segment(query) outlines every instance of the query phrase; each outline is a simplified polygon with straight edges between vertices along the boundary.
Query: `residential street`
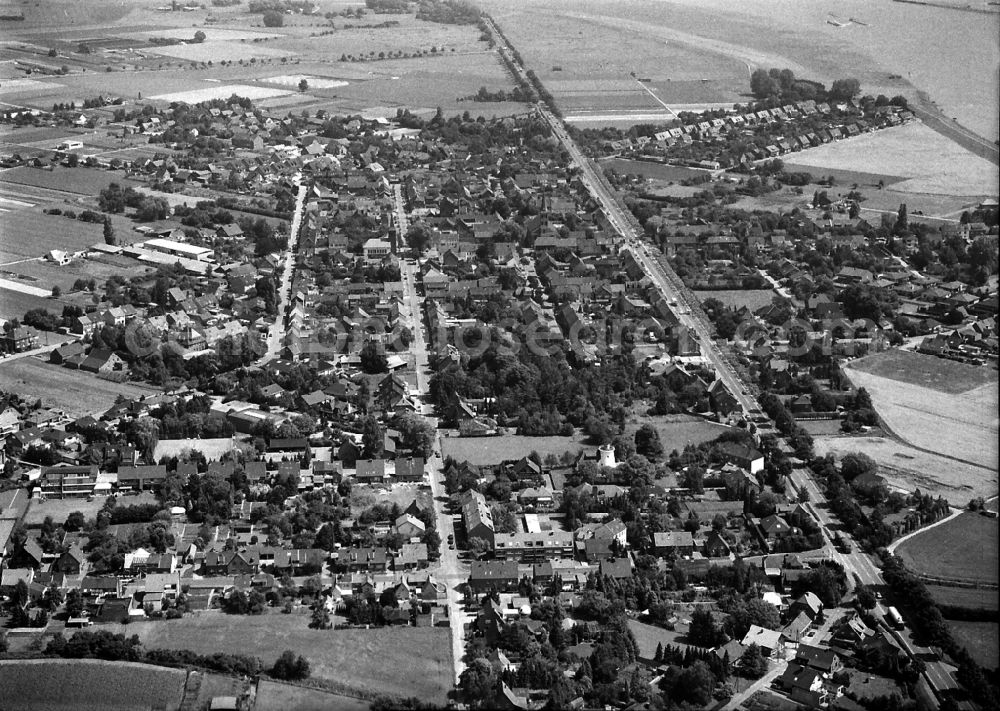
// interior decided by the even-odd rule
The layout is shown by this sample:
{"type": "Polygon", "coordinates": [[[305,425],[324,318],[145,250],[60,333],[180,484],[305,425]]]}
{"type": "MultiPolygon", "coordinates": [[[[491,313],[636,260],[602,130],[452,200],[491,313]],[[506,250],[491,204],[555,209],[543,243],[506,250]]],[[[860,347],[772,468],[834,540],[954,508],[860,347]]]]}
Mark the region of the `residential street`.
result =
{"type": "Polygon", "coordinates": [[[279,355],[283,346],[286,327],[286,310],[291,297],[292,276],[296,259],[299,234],[308,186],[301,183],[301,175],[296,174],[293,181],[300,184],[290,229],[288,246],[285,252],[285,259],[281,279],[277,288],[277,312],[273,326],[269,330],[265,354],[258,361],[265,362],[276,359],[279,355]]]}
{"type": "MultiPolygon", "coordinates": [[[[430,482],[437,520],[437,527],[441,540],[441,558],[432,571],[437,580],[447,586],[448,596],[447,600],[456,683],[465,666],[463,660],[465,644],[463,630],[467,616],[463,609],[464,596],[457,590],[468,578],[468,565],[459,560],[457,549],[448,546],[449,535],[454,535],[454,521],[446,506],[448,498],[445,491],[442,467],[440,437],[438,433],[434,447],[435,453],[427,464],[427,472],[430,482]]],[[[416,291],[416,280],[417,268],[413,263],[404,260],[401,264],[405,293],[404,301],[410,311],[413,340],[410,345],[410,351],[413,355],[420,402],[425,405],[430,383],[427,344],[422,315],[421,300],[416,291]]],[[[437,418],[429,418],[432,424],[437,428],[437,418]]]]}

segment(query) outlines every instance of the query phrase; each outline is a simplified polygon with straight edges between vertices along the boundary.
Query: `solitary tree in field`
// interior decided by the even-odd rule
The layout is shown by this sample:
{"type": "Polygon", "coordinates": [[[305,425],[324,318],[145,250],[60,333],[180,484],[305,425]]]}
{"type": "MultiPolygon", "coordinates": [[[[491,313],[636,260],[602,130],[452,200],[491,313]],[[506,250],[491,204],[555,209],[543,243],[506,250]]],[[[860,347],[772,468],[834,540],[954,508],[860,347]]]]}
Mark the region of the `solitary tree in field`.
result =
{"type": "Polygon", "coordinates": [[[303,77],[298,84],[299,91],[304,92],[308,90],[309,86],[308,81],[303,77]]]}
{"type": "Polygon", "coordinates": [[[118,238],[115,234],[115,227],[111,223],[111,217],[104,217],[104,244],[118,244],[118,238]]]}
{"type": "Polygon", "coordinates": [[[61,287],[57,285],[53,286],[51,294],[53,298],[59,298],[61,295],[61,287]]]}
{"type": "Polygon", "coordinates": [[[198,30],[194,35],[193,39],[194,43],[203,43],[206,38],[206,34],[202,31],[198,30]]]}

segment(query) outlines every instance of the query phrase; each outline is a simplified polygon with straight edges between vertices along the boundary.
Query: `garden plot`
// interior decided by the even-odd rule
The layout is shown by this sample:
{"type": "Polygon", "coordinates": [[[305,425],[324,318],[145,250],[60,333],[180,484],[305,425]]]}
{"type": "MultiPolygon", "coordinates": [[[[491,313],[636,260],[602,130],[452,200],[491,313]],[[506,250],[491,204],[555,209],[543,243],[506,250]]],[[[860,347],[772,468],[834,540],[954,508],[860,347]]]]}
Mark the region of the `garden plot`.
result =
{"type": "Polygon", "coordinates": [[[271,98],[293,93],[287,90],[239,84],[226,84],[205,88],[158,95],[150,98],[170,102],[186,102],[192,104],[218,99],[226,99],[235,94],[252,100],[271,98]]]}

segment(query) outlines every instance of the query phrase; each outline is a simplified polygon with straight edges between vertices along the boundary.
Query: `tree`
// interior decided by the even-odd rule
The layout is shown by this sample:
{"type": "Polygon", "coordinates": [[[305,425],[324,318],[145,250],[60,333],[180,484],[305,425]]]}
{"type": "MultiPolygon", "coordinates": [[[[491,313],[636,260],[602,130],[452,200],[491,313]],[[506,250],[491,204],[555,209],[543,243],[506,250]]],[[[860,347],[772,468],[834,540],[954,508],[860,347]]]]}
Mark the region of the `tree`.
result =
{"type": "Polygon", "coordinates": [[[265,27],[282,27],[284,24],[284,18],[282,13],[278,12],[268,12],[263,15],[263,22],[265,27]]]}
{"type": "Polygon", "coordinates": [[[64,530],[71,533],[81,531],[86,522],[84,514],[79,511],[74,511],[69,514],[63,526],[64,530]]]}
{"type": "Polygon", "coordinates": [[[841,461],[841,475],[847,483],[859,476],[873,473],[877,471],[877,464],[872,458],[865,454],[858,452],[853,452],[845,455],[841,461]]]}
{"type": "Polygon", "coordinates": [[[652,425],[647,423],[642,425],[635,433],[636,452],[650,459],[654,459],[660,456],[663,452],[663,448],[658,431],[652,425]]]}
{"type": "Polygon", "coordinates": [[[59,298],[62,292],[60,285],[56,285],[52,287],[51,294],[52,298],[59,298]]]}
{"type": "Polygon", "coordinates": [[[854,78],[839,79],[834,81],[829,92],[829,98],[834,101],[846,101],[851,99],[860,94],[860,82],[854,78]]]}
{"type": "Polygon", "coordinates": [[[754,71],[751,76],[751,90],[754,96],[759,100],[764,100],[779,93],[780,88],[778,82],[765,70],[761,68],[754,71]]]}
{"type": "Polygon", "coordinates": [[[310,666],[307,660],[301,656],[297,656],[290,650],[285,650],[274,664],[270,671],[270,675],[277,679],[288,680],[299,680],[307,678],[310,674],[310,666]]]}
{"type": "Polygon", "coordinates": [[[767,672],[768,664],[767,660],[762,653],[757,644],[751,644],[744,652],[740,659],[740,666],[746,675],[754,679],[759,679],[767,672]]]}
{"type": "Polygon", "coordinates": [[[104,221],[103,232],[105,243],[109,245],[117,245],[117,239],[113,225],[109,217],[106,217],[104,221]]]}
{"type": "Polygon", "coordinates": [[[66,614],[70,618],[80,617],[84,610],[85,605],[81,591],[77,588],[71,588],[66,596],[65,603],[66,614]]]}
{"type": "Polygon", "coordinates": [[[856,597],[858,605],[865,610],[871,610],[875,608],[877,603],[877,599],[869,587],[865,585],[858,585],[856,589],[856,597]]]}
{"type": "Polygon", "coordinates": [[[202,43],[206,40],[206,35],[203,31],[199,30],[194,34],[193,41],[195,43],[202,43]]]}
{"type": "Polygon", "coordinates": [[[905,203],[901,203],[898,209],[897,216],[893,228],[894,234],[902,234],[908,231],[908,220],[907,207],[905,203]]]}
{"type": "Polygon", "coordinates": [[[365,458],[373,458],[381,455],[384,444],[384,430],[378,420],[373,415],[369,415],[364,422],[363,428],[362,445],[365,458]]]}
{"type": "Polygon", "coordinates": [[[713,615],[710,610],[706,610],[699,604],[692,613],[688,634],[688,642],[694,645],[704,647],[714,647],[721,643],[725,635],[717,626],[713,615]]]}
{"type": "Polygon", "coordinates": [[[431,234],[427,226],[421,223],[415,223],[408,228],[405,237],[406,243],[416,252],[421,253],[425,250],[430,242],[431,234]]]}
{"type": "Polygon", "coordinates": [[[309,627],[322,630],[332,628],[331,617],[324,600],[319,600],[314,604],[309,627]]]}
{"type": "Polygon", "coordinates": [[[309,86],[307,79],[303,78],[298,82],[298,87],[300,92],[304,92],[308,90],[309,86]]]}
{"type": "Polygon", "coordinates": [[[363,371],[370,374],[376,374],[386,372],[388,368],[387,358],[380,345],[373,340],[369,340],[363,346],[360,353],[360,364],[363,371]]]}

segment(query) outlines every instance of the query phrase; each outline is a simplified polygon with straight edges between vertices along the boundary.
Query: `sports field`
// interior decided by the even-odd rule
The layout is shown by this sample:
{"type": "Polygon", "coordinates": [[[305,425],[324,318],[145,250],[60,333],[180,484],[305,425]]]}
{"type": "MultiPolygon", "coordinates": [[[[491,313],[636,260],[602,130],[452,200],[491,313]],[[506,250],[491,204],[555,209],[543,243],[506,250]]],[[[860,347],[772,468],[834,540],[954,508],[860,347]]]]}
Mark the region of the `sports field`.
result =
{"type": "MultiPolygon", "coordinates": [[[[876,410],[887,426],[897,435],[912,445],[995,471],[997,467],[998,397],[996,371],[966,365],[930,356],[894,350],[861,358],[843,367],[854,386],[866,388],[871,395],[876,410]]],[[[997,494],[994,487],[986,496],[997,494]]]]}
{"type": "Polygon", "coordinates": [[[232,651],[259,657],[269,667],[286,648],[306,657],[311,665],[311,680],[342,690],[351,689],[364,694],[385,694],[401,696],[416,696],[424,701],[444,705],[453,680],[450,633],[446,628],[394,627],[390,628],[314,630],[308,628],[308,615],[285,615],[276,611],[262,616],[235,616],[216,611],[208,611],[169,622],[134,622],[128,625],[108,626],[111,630],[129,635],[138,634],[146,648],[188,649],[200,653],[232,651]]]}
{"type": "Polygon", "coordinates": [[[896,553],[913,572],[965,581],[998,582],[998,520],[970,512],[933,528],[906,541],[897,548],[896,553]]]}

